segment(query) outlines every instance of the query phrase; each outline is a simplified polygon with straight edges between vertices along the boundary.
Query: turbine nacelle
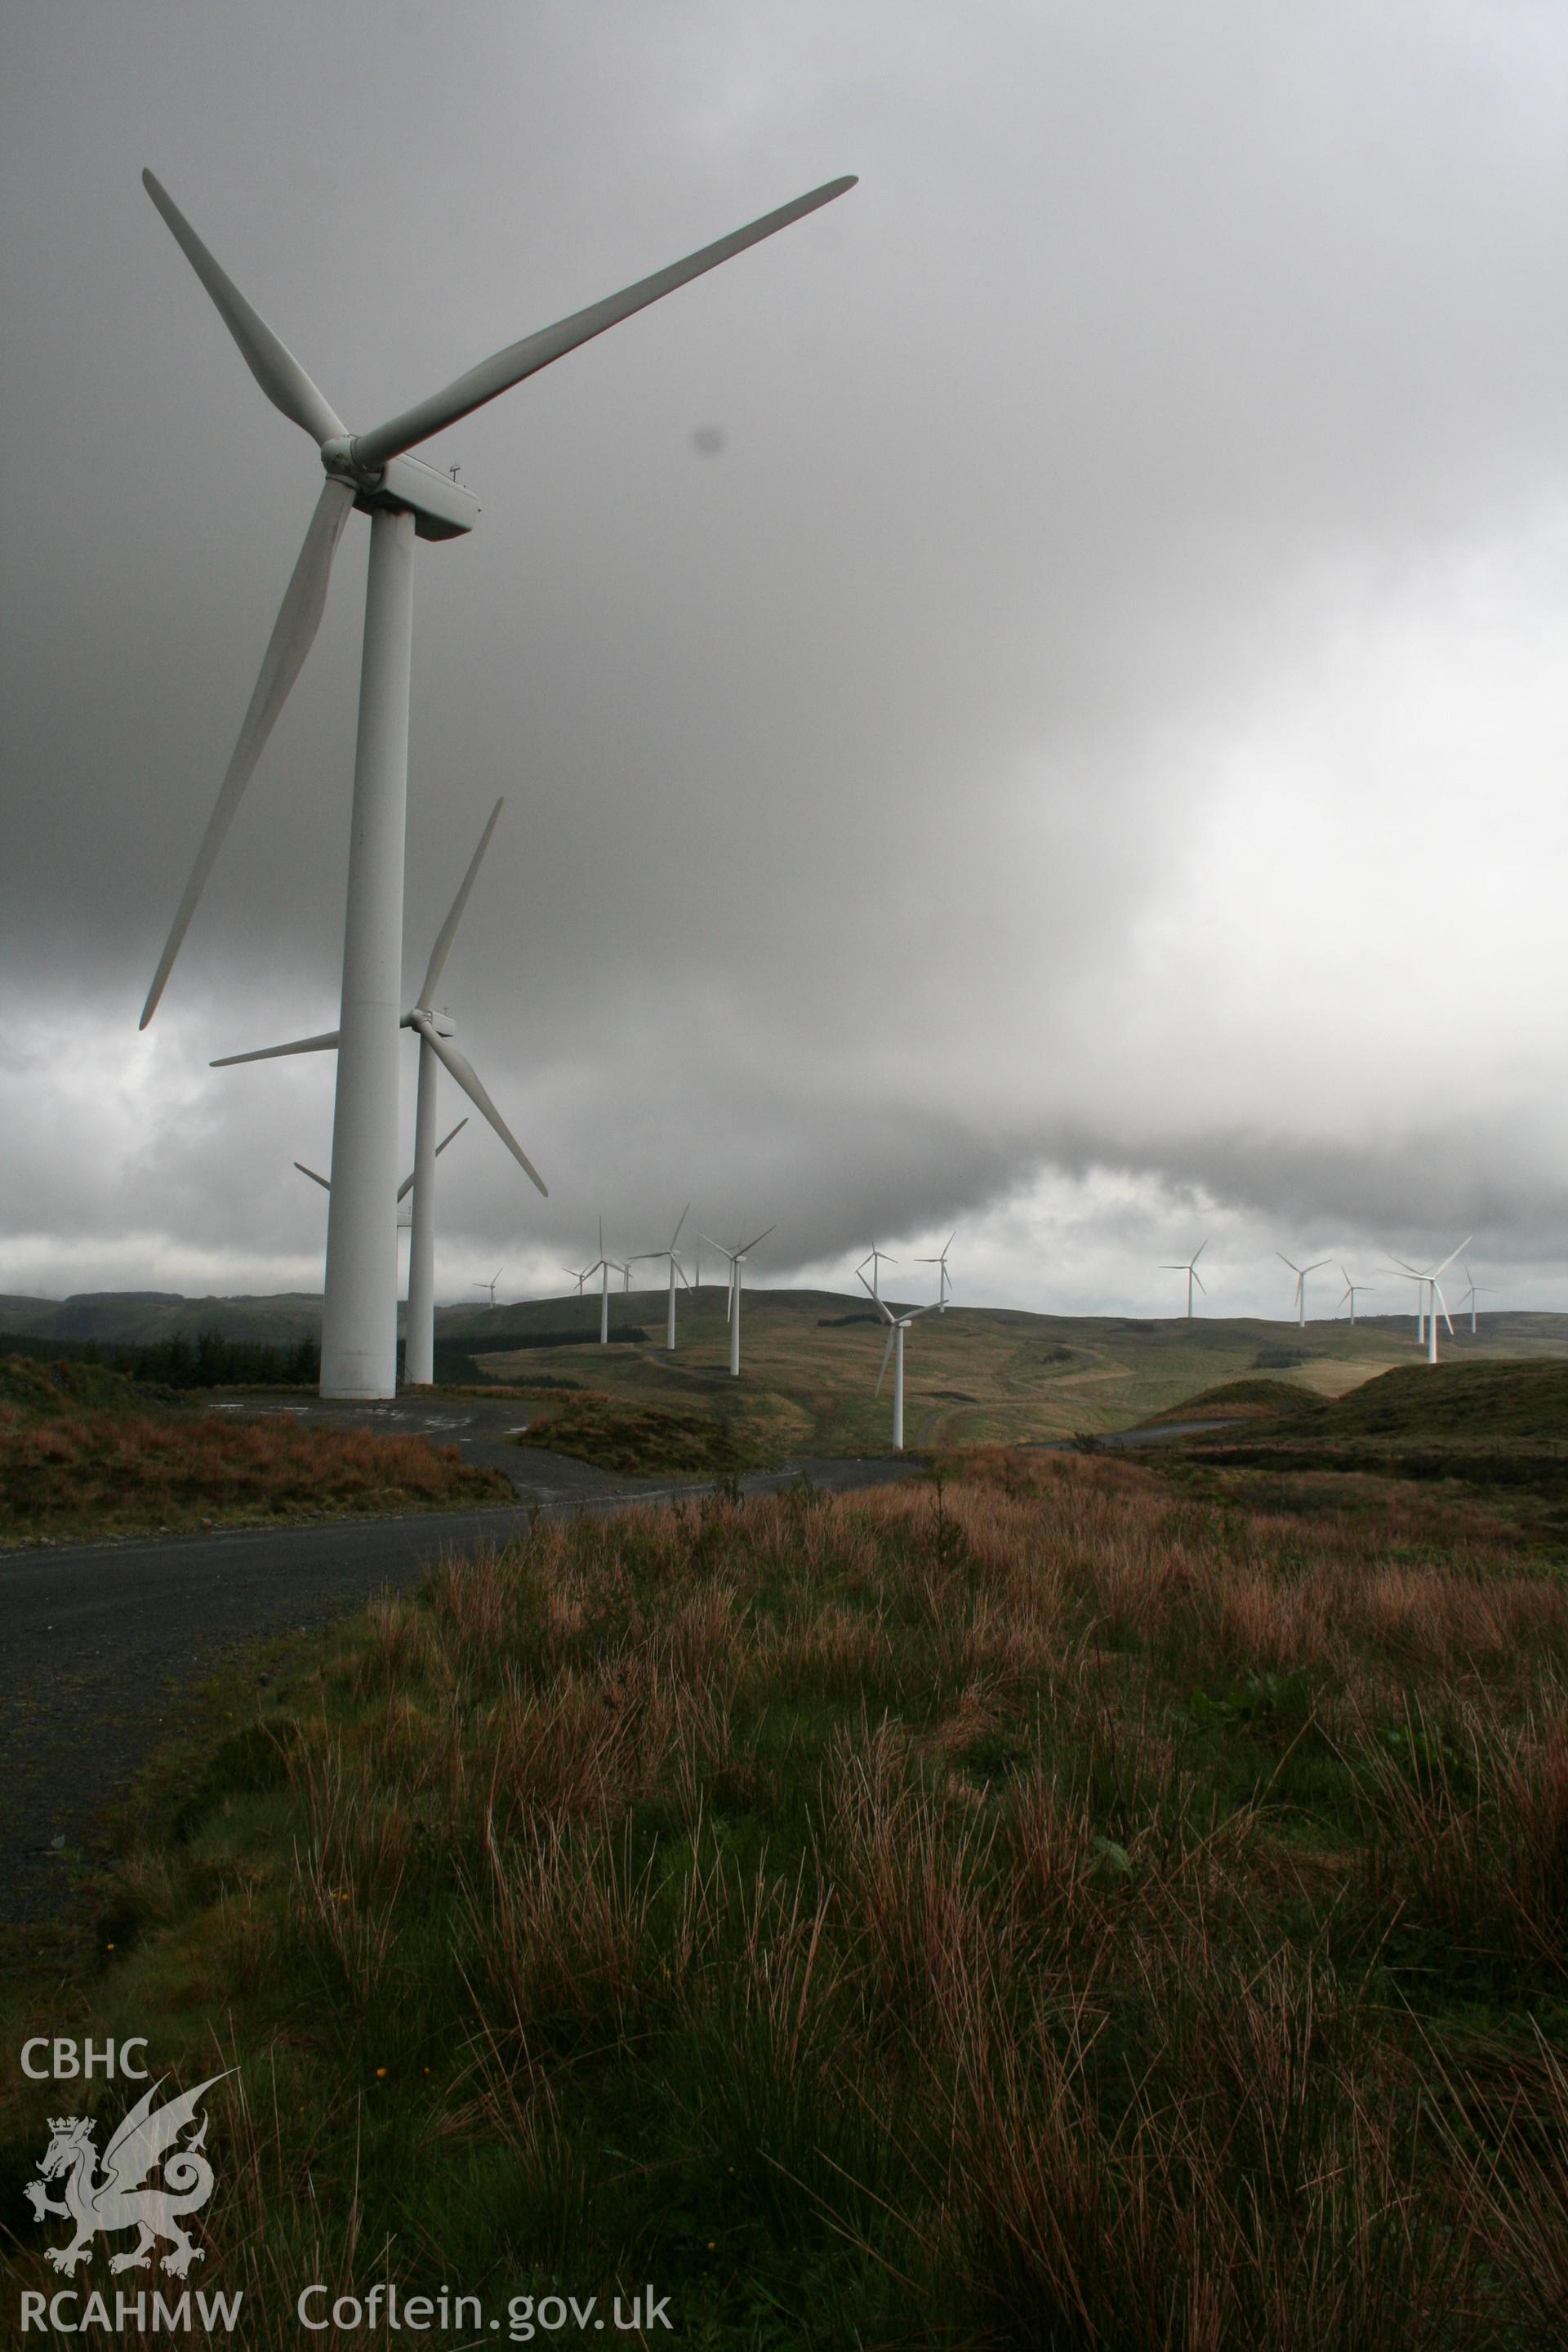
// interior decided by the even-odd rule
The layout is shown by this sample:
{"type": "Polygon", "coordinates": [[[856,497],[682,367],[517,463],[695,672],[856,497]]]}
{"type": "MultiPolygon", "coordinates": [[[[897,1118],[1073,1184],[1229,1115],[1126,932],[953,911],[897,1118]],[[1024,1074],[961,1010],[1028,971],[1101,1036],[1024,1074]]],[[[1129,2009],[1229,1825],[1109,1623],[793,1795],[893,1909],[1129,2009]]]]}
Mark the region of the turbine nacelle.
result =
{"type": "Polygon", "coordinates": [[[321,447],[321,461],[328,477],[353,491],[355,509],[367,514],[384,509],[412,511],[417,536],[430,541],[462,536],[473,529],[482,510],[479,501],[451,477],[406,454],[389,457],[380,467],[369,468],[356,462],[354,436],[335,436],[321,447]]]}

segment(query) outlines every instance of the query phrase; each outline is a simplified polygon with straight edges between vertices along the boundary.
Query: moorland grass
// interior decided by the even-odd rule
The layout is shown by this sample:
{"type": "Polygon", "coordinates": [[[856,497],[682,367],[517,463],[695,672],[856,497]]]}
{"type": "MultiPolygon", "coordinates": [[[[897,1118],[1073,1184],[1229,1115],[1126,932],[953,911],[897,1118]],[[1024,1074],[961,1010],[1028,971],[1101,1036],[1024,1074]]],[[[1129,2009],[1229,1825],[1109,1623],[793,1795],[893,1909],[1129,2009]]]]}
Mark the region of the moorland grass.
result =
{"type": "Polygon", "coordinates": [[[650,1475],[669,1474],[697,1477],[731,1475],[742,1468],[770,1466],[774,1455],[736,1415],[715,1411],[688,1412],[632,1402],[598,1391],[576,1391],[535,1417],[514,1439],[518,1445],[545,1447],[622,1474],[650,1475]]]}
{"type": "Polygon", "coordinates": [[[248,1418],[169,1407],[115,1371],[81,1363],[51,1365],[0,1359],[0,1541],[62,1540],[215,1525],[410,1510],[510,1499],[512,1487],[500,1473],[466,1465],[454,1449],[431,1446],[423,1437],[386,1438],[363,1432],[309,1429],[282,1415],[248,1418]]]}
{"type": "MultiPolygon", "coordinates": [[[[720,1499],[534,1530],[346,1626],[329,1653],[253,1694],[253,1713],[151,1780],[86,1979],[13,2000],[11,2031],[142,2032],[186,2081],[237,2064],[239,2091],[213,2111],[221,2192],[210,2210],[205,2283],[248,2286],[247,2342],[293,2347],[298,2284],[456,2283],[489,2296],[659,2289],[684,2342],[712,2347],[1009,2347],[1107,2352],[1521,2352],[1564,2341],[1568,2304],[1568,1590],[1497,1520],[1401,1488],[1374,1513],[1296,1515],[1191,1500],[1130,1464],[987,1452],[948,1465],[945,1479],[843,1498],[720,1499]]],[[[6,2085],[0,2153],[7,2182],[36,2162],[56,2087],[6,2085]]],[[[50,2284],[29,2228],[17,2277],[50,2284]]]]}

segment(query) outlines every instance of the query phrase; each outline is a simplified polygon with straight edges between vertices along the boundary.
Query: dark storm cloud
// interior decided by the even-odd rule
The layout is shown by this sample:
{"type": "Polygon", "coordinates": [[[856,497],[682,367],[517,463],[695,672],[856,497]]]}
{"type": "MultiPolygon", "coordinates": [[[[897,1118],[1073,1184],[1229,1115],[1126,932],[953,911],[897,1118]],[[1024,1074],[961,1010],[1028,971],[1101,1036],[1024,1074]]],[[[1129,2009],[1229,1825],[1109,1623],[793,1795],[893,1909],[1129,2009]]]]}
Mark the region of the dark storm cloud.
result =
{"type": "MultiPolygon", "coordinates": [[[[1165,893],[1226,713],[1328,627],[1356,626],[1442,554],[1527,530],[1563,501],[1563,23],[1545,9],[932,6],[279,6],[247,13],[154,0],[129,13],[64,0],[12,21],[4,153],[12,382],[5,937],[12,987],[56,1022],[61,1054],[124,1055],[121,1159],[85,1171],[53,1063],[12,1082],[28,1113],[7,1214],[16,1234],[163,1232],[262,1255],[319,1247],[319,1219],[287,1162],[326,1150],[328,1071],[204,1074],[205,1058],[334,1018],[364,544],[349,531],[321,635],[222,858],[148,1044],[133,1048],[134,1016],[234,736],[316,489],[313,453],[259,395],[136,179],[151,162],[239,282],[356,425],[377,420],[495,347],[842,169],[864,175],[849,198],[595,343],[430,446],[485,502],[472,541],[422,551],[416,602],[407,966],[415,975],[496,792],[510,803],[447,979],[475,1057],[552,1182],[534,1225],[552,1256],[598,1214],[656,1223],[700,1187],[720,1223],[786,1213],[801,1264],[893,1219],[911,1230],[1006,1200],[1040,1163],[1144,1169],[1281,1213],[1379,1218],[1421,1186],[1435,1218],[1462,1196],[1539,1239],[1546,1210],[1529,1091],[1436,1166],[1425,1109],[1399,1099],[1344,1149],[1311,1146],[1239,1066],[1232,1098],[1191,1115],[1179,1056],[1131,1048],[1130,940],[1165,893]]],[[[447,1179],[452,1231],[509,1230],[516,1202],[500,1154],[470,1137],[447,1179]]],[[[1354,1031],[1362,983],[1351,968],[1313,1003],[1324,1034],[1354,1031]]]]}

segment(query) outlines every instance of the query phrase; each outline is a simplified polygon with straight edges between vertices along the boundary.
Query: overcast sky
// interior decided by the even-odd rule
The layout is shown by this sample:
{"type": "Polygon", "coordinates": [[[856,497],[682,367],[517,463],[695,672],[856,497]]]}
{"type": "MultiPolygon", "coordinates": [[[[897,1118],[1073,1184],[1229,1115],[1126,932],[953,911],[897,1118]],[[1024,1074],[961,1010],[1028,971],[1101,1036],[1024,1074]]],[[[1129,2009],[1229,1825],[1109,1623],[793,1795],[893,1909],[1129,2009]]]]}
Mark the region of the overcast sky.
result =
{"type": "Polygon", "coordinates": [[[442,986],[464,1045],[552,1188],[542,1202],[477,1118],[440,1164],[440,1295],[505,1266],[504,1297],[555,1287],[558,1263],[660,1242],[686,1201],[710,1233],[778,1224],[755,1278],[843,1280],[874,1237],[907,1262],[952,1230],[959,1297],[1072,1311],[1173,1311],[1182,1284],[1158,1269],[1205,1239],[1212,1311],[1285,1313],[1292,1279],[1271,1253],[1330,1257],[1406,1303],[1377,1265],[1458,1243],[1493,1304],[1568,1307],[1568,15],[1545,0],[6,0],[0,160],[7,356],[0,1291],[319,1289],[325,1198],[290,1166],[331,1154],[331,1056],[215,1073],[208,1058],[335,1023],[367,531],[351,521],[321,635],[214,875],[155,1022],[138,1036],[140,1005],[223,772],[321,479],[309,442],[265,401],[138,180],[147,163],[353,429],[366,429],[489,352],[837,173],[861,174],[852,194],[573,355],[424,448],[483,502],[472,538],[418,551],[405,964],[410,992],[495,796],[507,804],[442,986]]]}

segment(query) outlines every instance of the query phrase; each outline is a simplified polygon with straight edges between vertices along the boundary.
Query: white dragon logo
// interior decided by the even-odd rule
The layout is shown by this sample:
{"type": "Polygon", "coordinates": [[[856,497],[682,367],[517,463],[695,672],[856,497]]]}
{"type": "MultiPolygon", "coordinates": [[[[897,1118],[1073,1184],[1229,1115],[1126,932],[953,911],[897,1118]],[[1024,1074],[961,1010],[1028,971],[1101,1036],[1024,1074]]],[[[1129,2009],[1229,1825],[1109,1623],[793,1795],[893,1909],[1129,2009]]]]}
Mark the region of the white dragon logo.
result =
{"type": "Polygon", "coordinates": [[[51,2139],[40,2165],[40,2178],[24,2187],[37,2221],[54,2214],[74,2221],[76,2235],[68,2246],[46,2248],[46,2258],[57,2271],[68,2273],[92,2255],[94,2236],[135,2228],[140,2232],[136,2245],[110,2260],[111,2272],[149,2267],[159,2239],[170,2240],[174,2249],[162,2259],[162,2269],[182,2278],[204,2255],[181,2225],[181,2217],[200,2210],[211,2194],[215,2175],[203,2151],[207,2118],[184,2147],[174,2145],[195,2118],[198,2102],[221,2074],[152,2112],[163,2078],[150,2088],[124,2117],[104,2152],[100,2179],[93,2119],[76,2116],[50,2118],[51,2139]],[[45,2183],[66,2175],[63,2201],[49,2199],[45,2183]],[[161,2166],[163,2187],[144,2186],[148,2172],[161,2166]]]}

